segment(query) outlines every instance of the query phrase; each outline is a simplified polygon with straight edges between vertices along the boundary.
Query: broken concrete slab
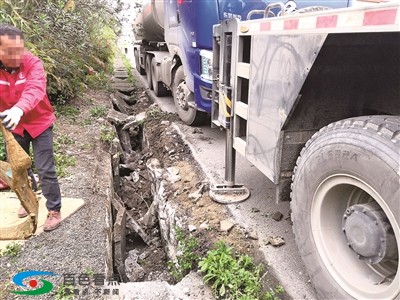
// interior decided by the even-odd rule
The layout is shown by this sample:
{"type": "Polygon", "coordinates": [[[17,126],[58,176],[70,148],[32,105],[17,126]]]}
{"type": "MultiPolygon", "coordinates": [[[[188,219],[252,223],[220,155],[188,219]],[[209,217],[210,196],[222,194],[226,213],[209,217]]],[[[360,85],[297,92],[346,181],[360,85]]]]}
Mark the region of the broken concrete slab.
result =
{"type": "Polygon", "coordinates": [[[107,120],[112,123],[118,126],[119,125],[123,125],[127,123],[128,122],[135,120],[135,118],[134,116],[130,116],[126,114],[120,112],[113,109],[110,109],[106,117],[107,120]]]}
{"type": "Polygon", "coordinates": [[[129,96],[125,94],[118,91],[116,91],[114,95],[124,101],[129,105],[133,105],[136,104],[137,100],[138,99],[134,96],[129,96]]]}
{"type": "MultiPolygon", "coordinates": [[[[122,206],[120,202],[117,201],[113,203],[114,207],[117,211],[114,224],[113,225],[113,231],[114,253],[114,264],[118,267],[123,266],[126,258],[126,210],[124,206],[122,206]]],[[[123,274],[119,274],[123,277],[125,275],[123,271],[120,272],[123,274]]]]}
{"type": "Polygon", "coordinates": [[[133,84],[129,82],[125,82],[125,81],[123,82],[114,82],[112,85],[114,89],[120,90],[123,89],[121,90],[128,89],[134,89],[133,86],[133,84]]]}
{"type": "Polygon", "coordinates": [[[121,283],[117,286],[113,287],[112,285],[108,286],[112,295],[112,288],[118,289],[120,298],[127,299],[154,300],[188,300],[186,299],[195,300],[211,300],[215,299],[210,288],[203,283],[201,278],[198,274],[191,272],[177,284],[173,287],[164,281],[130,282],[126,283],[121,283]]]}
{"type": "Polygon", "coordinates": [[[127,79],[128,77],[128,72],[126,71],[115,71],[114,73],[114,77],[118,79],[127,79]]]}
{"type": "Polygon", "coordinates": [[[131,139],[129,133],[126,131],[120,131],[120,141],[122,148],[125,152],[130,153],[134,150],[132,148],[131,139]]]}
{"type": "Polygon", "coordinates": [[[119,92],[128,96],[132,96],[132,95],[136,90],[137,89],[131,86],[133,85],[125,84],[117,84],[113,85],[113,89],[114,88],[119,91],[119,92]]]}
{"type": "Polygon", "coordinates": [[[121,112],[128,115],[130,114],[131,110],[130,106],[123,100],[119,97],[117,97],[113,96],[112,98],[111,96],[112,102],[118,109],[121,112]]]}
{"type": "Polygon", "coordinates": [[[157,203],[153,201],[150,207],[146,213],[139,221],[145,227],[148,229],[157,227],[158,222],[158,216],[157,212],[158,210],[157,203]]]}
{"type": "Polygon", "coordinates": [[[144,121],[147,117],[145,111],[134,116],[134,118],[130,121],[125,124],[122,129],[123,130],[127,130],[137,126],[143,123],[144,121]]]}
{"type": "MultiPolygon", "coordinates": [[[[149,244],[151,239],[145,232],[141,226],[136,222],[132,216],[129,211],[126,211],[126,227],[127,227],[137,233],[148,246],[149,244]]],[[[112,203],[114,207],[120,206],[119,207],[123,206],[122,200],[120,199],[118,195],[115,195],[112,200],[112,203]]]]}

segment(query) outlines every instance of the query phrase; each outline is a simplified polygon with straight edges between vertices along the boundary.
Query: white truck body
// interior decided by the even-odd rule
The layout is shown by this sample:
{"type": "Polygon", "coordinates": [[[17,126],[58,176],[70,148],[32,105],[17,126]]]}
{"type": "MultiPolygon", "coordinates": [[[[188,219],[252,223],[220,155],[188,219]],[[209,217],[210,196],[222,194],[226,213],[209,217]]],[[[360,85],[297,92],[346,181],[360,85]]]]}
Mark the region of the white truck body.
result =
{"type": "Polygon", "coordinates": [[[306,11],[277,17],[246,21],[228,20],[214,27],[213,104],[213,125],[227,129],[228,152],[226,181],[228,186],[234,186],[234,152],[240,152],[277,185],[277,198],[283,200],[291,198],[292,216],[297,244],[312,281],[322,299],[398,299],[400,292],[399,254],[400,244],[400,19],[400,10],[398,1],[374,6],[316,11],[306,11]]]}

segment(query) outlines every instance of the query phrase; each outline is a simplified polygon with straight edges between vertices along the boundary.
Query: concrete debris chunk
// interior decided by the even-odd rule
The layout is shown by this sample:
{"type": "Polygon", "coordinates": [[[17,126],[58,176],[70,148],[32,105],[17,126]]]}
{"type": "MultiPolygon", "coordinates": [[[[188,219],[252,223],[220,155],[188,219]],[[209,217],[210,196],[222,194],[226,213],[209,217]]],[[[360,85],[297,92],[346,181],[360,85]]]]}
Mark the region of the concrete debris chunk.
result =
{"type": "Polygon", "coordinates": [[[195,202],[196,202],[202,197],[202,193],[200,193],[197,191],[194,192],[189,194],[189,199],[191,199],[195,202]]]}
{"type": "Polygon", "coordinates": [[[140,173],[137,171],[135,171],[130,174],[132,175],[130,175],[133,182],[136,183],[139,181],[140,177],[140,173]]]}
{"type": "Polygon", "coordinates": [[[200,229],[205,230],[211,229],[210,228],[210,227],[208,223],[204,222],[200,225],[200,229]]]}
{"type": "Polygon", "coordinates": [[[137,250],[135,249],[130,251],[129,252],[127,259],[126,257],[125,264],[125,269],[126,275],[129,279],[130,281],[135,282],[140,280],[144,278],[145,274],[144,270],[138,263],[139,254],[137,250]]]}
{"type": "Polygon", "coordinates": [[[164,177],[164,179],[172,183],[173,183],[177,182],[181,180],[181,176],[179,175],[178,175],[180,171],[178,168],[172,167],[170,167],[166,169],[165,179],[164,177]]]}
{"type": "Polygon", "coordinates": [[[266,245],[270,244],[275,247],[279,247],[285,244],[285,242],[283,238],[279,236],[269,236],[265,241],[265,243],[266,245]]]}
{"type": "Polygon", "coordinates": [[[157,202],[152,202],[151,206],[150,207],[147,211],[145,215],[141,218],[139,220],[140,223],[144,225],[143,226],[147,228],[147,229],[156,227],[158,223],[158,219],[157,210],[158,212],[157,202]]]}
{"type": "Polygon", "coordinates": [[[144,260],[151,254],[149,250],[148,250],[146,251],[145,251],[141,254],[139,256],[139,260],[142,261],[144,260]]]}
{"type": "Polygon", "coordinates": [[[224,232],[228,232],[232,229],[235,224],[235,223],[231,222],[233,221],[227,220],[223,220],[221,221],[220,222],[220,231],[224,232]]]}
{"type": "Polygon", "coordinates": [[[259,239],[257,233],[253,231],[252,231],[248,233],[248,238],[252,240],[257,240],[259,239]]]}
{"type": "Polygon", "coordinates": [[[161,121],[161,125],[169,126],[170,125],[170,121],[164,120],[165,121],[161,121]]]}
{"type": "Polygon", "coordinates": [[[197,230],[197,227],[193,225],[189,224],[188,226],[189,232],[193,232],[197,230]]]}
{"type": "Polygon", "coordinates": [[[120,139],[121,145],[123,149],[126,153],[132,153],[132,148],[131,139],[129,133],[126,131],[121,131],[120,134],[120,139]]]}
{"type": "Polygon", "coordinates": [[[164,170],[161,166],[159,160],[155,158],[152,158],[148,160],[146,164],[147,167],[150,171],[156,178],[162,178],[163,172],[164,174],[164,170]]]}
{"type": "Polygon", "coordinates": [[[207,184],[203,182],[200,182],[196,185],[200,185],[199,186],[198,190],[194,192],[189,194],[189,199],[191,199],[195,202],[197,202],[202,196],[207,185],[207,184]]]}

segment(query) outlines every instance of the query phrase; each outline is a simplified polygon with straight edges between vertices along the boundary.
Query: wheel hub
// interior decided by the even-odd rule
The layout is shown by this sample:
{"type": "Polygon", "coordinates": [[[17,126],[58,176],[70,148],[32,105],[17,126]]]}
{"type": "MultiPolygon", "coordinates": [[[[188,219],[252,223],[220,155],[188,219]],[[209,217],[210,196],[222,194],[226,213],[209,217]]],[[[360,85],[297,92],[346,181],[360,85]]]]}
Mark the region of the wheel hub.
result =
{"type": "Polygon", "coordinates": [[[187,110],[188,106],[187,101],[186,90],[185,88],[186,86],[184,82],[181,82],[177,87],[176,92],[176,96],[179,107],[183,109],[183,110],[187,110]]]}
{"type": "Polygon", "coordinates": [[[357,254],[359,259],[367,261],[372,264],[376,264],[388,260],[397,258],[397,249],[396,240],[391,226],[385,214],[381,208],[376,202],[371,202],[373,203],[358,204],[348,207],[342,218],[343,231],[348,241],[348,246],[357,254]]]}

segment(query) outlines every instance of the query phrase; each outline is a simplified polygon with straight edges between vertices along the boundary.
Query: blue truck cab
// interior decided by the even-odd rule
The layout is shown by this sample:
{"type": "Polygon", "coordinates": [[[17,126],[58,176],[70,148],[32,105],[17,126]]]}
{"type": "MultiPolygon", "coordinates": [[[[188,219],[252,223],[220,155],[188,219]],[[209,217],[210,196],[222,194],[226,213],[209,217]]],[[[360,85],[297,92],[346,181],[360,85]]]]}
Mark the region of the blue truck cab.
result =
{"type": "MultiPolygon", "coordinates": [[[[253,10],[264,10],[267,5],[272,2],[257,0],[221,0],[217,1],[209,0],[174,0],[170,1],[165,1],[165,11],[170,21],[176,18],[173,23],[176,29],[182,64],[186,78],[186,86],[194,93],[193,102],[188,104],[201,113],[211,113],[212,67],[212,53],[213,25],[218,23],[222,20],[230,18],[237,18],[245,20],[249,12],[253,10]]],[[[301,8],[311,6],[324,6],[332,8],[337,8],[350,6],[351,2],[346,0],[328,1],[321,0],[317,1],[300,1],[296,2],[297,8],[301,8]]],[[[259,13],[253,17],[263,17],[259,13]]],[[[166,32],[169,28],[164,28],[166,32]]]]}
{"type": "MultiPolygon", "coordinates": [[[[141,75],[147,74],[148,88],[153,89],[157,96],[163,96],[171,92],[174,98],[175,106],[179,116],[187,125],[200,125],[211,111],[212,103],[212,60],[213,26],[226,19],[235,18],[246,20],[251,12],[251,19],[263,17],[264,9],[273,1],[251,0],[151,0],[150,4],[143,7],[141,18],[136,25],[143,24],[141,28],[145,34],[139,42],[135,42],[134,49],[136,67],[141,75]],[[259,12],[254,14],[254,10],[259,12]]],[[[339,0],[333,1],[317,0],[296,1],[285,2],[285,8],[296,9],[312,6],[320,6],[332,8],[338,8],[351,6],[351,0],[339,0]]],[[[278,10],[271,11],[277,15],[278,10]]]]}

